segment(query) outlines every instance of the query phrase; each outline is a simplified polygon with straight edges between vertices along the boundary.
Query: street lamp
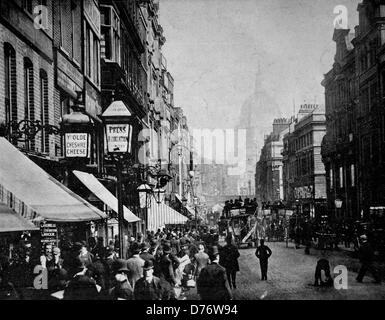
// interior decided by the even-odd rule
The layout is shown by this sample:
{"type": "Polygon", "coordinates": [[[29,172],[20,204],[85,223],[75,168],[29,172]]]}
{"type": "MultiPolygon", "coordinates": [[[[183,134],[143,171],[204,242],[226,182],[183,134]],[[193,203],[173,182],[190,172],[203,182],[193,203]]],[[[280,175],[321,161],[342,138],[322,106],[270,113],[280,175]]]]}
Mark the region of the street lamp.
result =
{"type": "Polygon", "coordinates": [[[125,252],[124,225],[122,185],[122,179],[123,163],[124,157],[131,153],[132,143],[132,133],[133,129],[132,124],[132,114],[123,101],[117,100],[112,102],[102,115],[105,126],[105,140],[107,143],[107,149],[106,147],[107,154],[112,159],[116,166],[117,188],[118,212],[119,237],[120,245],[119,247],[120,251],[120,258],[124,258],[125,252]]]}
{"type": "Polygon", "coordinates": [[[151,197],[152,189],[149,185],[145,184],[141,184],[137,189],[139,193],[139,196],[140,208],[144,209],[145,208],[149,208],[151,205],[151,197]]]}
{"type": "Polygon", "coordinates": [[[91,134],[93,123],[90,117],[82,112],[85,108],[81,99],[81,91],[79,91],[77,99],[75,103],[76,104],[71,107],[73,111],[69,114],[62,115],[61,127],[64,134],[64,140],[65,158],[89,158],[90,156],[91,134]]]}

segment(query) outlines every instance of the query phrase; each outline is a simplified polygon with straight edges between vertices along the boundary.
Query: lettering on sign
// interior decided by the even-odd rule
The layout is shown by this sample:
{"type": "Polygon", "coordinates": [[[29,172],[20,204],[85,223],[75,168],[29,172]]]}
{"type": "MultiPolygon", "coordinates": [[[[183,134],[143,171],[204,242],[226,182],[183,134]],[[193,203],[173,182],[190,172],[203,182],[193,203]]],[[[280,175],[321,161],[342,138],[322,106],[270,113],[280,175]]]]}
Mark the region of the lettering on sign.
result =
{"type": "Polygon", "coordinates": [[[66,157],[78,157],[85,158],[89,156],[88,148],[89,146],[88,139],[89,135],[86,133],[66,133],[65,137],[65,141],[66,157]]]}
{"type": "Polygon", "coordinates": [[[57,240],[58,230],[56,224],[52,223],[44,222],[46,223],[42,223],[40,227],[40,233],[41,237],[40,239],[42,244],[51,243],[49,244],[55,245],[57,244],[57,240]]]}
{"type": "Polygon", "coordinates": [[[107,144],[108,148],[108,152],[130,152],[131,146],[129,143],[130,139],[131,132],[129,124],[108,124],[106,127],[107,144]]]}

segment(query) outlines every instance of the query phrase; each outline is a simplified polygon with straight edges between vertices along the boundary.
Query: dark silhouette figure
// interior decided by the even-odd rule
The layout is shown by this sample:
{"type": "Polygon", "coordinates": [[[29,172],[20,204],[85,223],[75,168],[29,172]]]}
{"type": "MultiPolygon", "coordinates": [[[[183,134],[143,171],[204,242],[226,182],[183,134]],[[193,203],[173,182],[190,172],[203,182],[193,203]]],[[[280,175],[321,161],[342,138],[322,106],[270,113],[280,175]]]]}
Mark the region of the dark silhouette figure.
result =
{"type": "Polygon", "coordinates": [[[260,245],[257,249],[255,253],[255,254],[260,261],[261,275],[262,279],[260,280],[267,280],[268,260],[272,253],[271,249],[265,245],[264,244],[264,239],[261,239],[260,241],[260,245]]]}

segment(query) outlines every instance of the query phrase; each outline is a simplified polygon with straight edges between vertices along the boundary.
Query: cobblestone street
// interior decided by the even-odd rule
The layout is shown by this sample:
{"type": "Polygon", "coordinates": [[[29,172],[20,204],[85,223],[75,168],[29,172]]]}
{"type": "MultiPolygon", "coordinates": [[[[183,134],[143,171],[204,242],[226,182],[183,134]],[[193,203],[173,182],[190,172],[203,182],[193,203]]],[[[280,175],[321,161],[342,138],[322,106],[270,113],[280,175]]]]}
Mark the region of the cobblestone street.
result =
{"type": "MultiPolygon", "coordinates": [[[[233,291],[235,300],[257,300],[261,299],[272,300],[289,300],[293,299],[316,300],[339,300],[362,299],[385,299],[385,285],[374,284],[372,277],[365,277],[363,283],[357,283],[355,279],[359,267],[359,263],[357,259],[351,258],[347,252],[343,250],[339,251],[327,252],[327,259],[329,259],[331,266],[331,272],[338,265],[346,265],[348,269],[348,290],[337,290],[333,288],[315,288],[313,285],[315,268],[317,260],[321,257],[321,252],[312,248],[310,255],[305,255],[303,247],[296,250],[291,242],[287,249],[285,243],[266,243],[274,251],[269,261],[268,281],[264,282],[260,280],[260,270],[258,261],[254,254],[255,249],[240,249],[241,256],[239,260],[241,270],[238,274],[237,285],[237,289],[233,291]]],[[[187,296],[187,299],[195,300],[199,299],[194,288],[187,296]]]]}

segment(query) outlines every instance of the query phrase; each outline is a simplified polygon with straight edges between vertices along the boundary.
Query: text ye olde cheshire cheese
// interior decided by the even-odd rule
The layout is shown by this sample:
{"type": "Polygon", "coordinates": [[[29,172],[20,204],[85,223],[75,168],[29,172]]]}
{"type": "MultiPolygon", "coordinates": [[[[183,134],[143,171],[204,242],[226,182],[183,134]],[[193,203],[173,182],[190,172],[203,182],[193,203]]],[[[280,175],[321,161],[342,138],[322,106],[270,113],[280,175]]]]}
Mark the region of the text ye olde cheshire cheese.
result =
{"type": "Polygon", "coordinates": [[[76,156],[74,155],[82,156],[86,156],[88,147],[88,138],[87,134],[68,134],[66,138],[66,152],[67,156],[76,156]]]}

